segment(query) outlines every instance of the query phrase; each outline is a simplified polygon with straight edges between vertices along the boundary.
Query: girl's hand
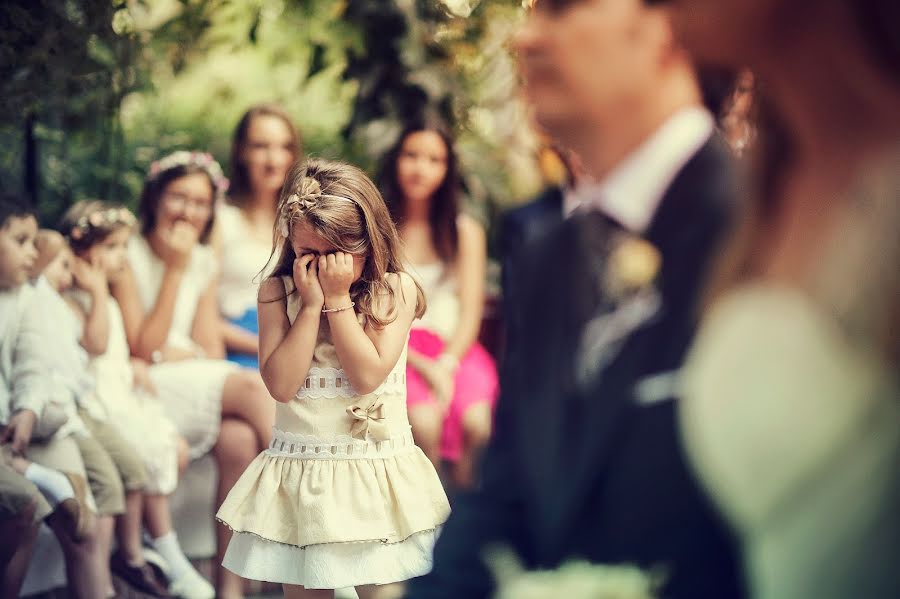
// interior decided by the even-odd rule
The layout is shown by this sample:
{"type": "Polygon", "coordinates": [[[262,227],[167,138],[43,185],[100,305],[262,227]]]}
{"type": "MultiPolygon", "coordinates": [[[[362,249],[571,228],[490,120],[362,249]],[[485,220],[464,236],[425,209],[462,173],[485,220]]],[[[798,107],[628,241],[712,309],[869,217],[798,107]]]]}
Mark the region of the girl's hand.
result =
{"type": "Polygon", "coordinates": [[[353,255],[343,252],[336,252],[331,254],[320,256],[318,260],[318,276],[325,298],[325,303],[331,308],[337,308],[349,306],[349,290],[354,278],[353,267],[353,255]]]}
{"type": "Polygon", "coordinates": [[[187,222],[177,221],[170,230],[161,232],[160,237],[162,244],[160,257],[168,267],[183,270],[189,265],[192,250],[199,240],[199,231],[187,222]]]}
{"type": "Polygon", "coordinates": [[[440,407],[443,414],[446,414],[453,396],[454,390],[454,374],[448,370],[442,367],[434,361],[429,359],[418,368],[420,373],[426,381],[434,394],[436,400],[440,407]]]}
{"type": "Polygon", "coordinates": [[[301,307],[309,307],[314,309],[321,310],[325,302],[325,297],[320,282],[316,256],[312,254],[305,254],[295,259],[293,266],[293,279],[301,299],[301,307]]]}
{"type": "Polygon", "coordinates": [[[93,265],[85,260],[77,257],[73,260],[72,267],[72,272],[75,284],[79,288],[89,292],[94,298],[108,290],[108,283],[103,270],[97,265],[93,265]]]}
{"type": "Polygon", "coordinates": [[[131,363],[133,374],[133,382],[135,389],[141,389],[152,395],[156,395],[156,389],[150,377],[149,370],[149,364],[145,361],[138,358],[131,358],[131,363]]]}
{"type": "Polygon", "coordinates": [[[441,408],[443,413],[446,414],[449,408],[454,392],[454,378],[453,374],[443,368],[437,367],[434,371],[431,382],[432,389],[441,408]]]}
{"type": "Polygon", "coordinates": [[[33,429],[37,421],[36,413],[28,409],[24,409],[16,412],[10,417],[6,427],[0,434],[0,444],[9,444],[14,455],[24,456],[27,448],[31,440],[33,429]]]}

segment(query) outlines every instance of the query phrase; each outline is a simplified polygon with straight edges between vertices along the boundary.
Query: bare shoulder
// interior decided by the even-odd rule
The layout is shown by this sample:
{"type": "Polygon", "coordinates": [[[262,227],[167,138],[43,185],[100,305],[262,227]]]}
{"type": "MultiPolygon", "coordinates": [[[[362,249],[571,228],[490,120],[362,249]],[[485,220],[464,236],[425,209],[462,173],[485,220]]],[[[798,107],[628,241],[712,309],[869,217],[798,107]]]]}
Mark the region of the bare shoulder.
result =
{"type": "Polygon", "coordinates": [[[482,224],[476,219],[470,215],[465,213],[460,213],[457,217],[457,229],[461,239],[464,236],[485,236],[485,230],[482,224]]]}
{"type": "Polygon", "coordinates": [[[417,302],[417,289],[416,284],[412,276],[405,272],[397,273],[392,272],[385,275],[385,280],[390,287],[393,294],[394,301],[398,302],[398,306],[403,310],[414,310],[417,302]]]}
{"type": "Polygon", "coordinates": [[[457,228],[460,247],[465,247],[480,246],[486,244],[486,233],[484,228],[480,222],[473,217],[467,214],[461,213],[457,218],[457,228]]]}
{"type": "Polygon", "coordinates": [[[416,287],[414,279],[407,272],[393,273],[394,272],[385,274],[387,282],[395,293],[409,293],[410,291],[414,292],[416,287]]]}
{"type": "Polygon", "coordinates": [[[280,277],[268,277],[261,283],[258,294],[258,301],[261,303],[275,303],[285,299],[286,293],[285,285],[280,277]]]}

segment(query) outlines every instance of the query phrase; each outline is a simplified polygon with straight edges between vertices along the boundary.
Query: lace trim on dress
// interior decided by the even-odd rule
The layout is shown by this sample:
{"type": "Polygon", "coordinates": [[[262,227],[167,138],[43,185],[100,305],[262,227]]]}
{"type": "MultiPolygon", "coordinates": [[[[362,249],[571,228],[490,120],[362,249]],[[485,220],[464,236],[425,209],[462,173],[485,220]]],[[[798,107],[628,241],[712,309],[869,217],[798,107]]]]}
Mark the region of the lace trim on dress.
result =
{"type": "MultiPolygon", "coordinates": [[[[298,399],[320,399],[351,398],[361,395],[355,390],[343,369],[327,367],[312,367],[302,386],[294,396],[298,399]]],[[[406,393],[406,368],[395,368],[378,388],[371,393],[374,395],[406,393]]]]}
{"type": "Polygon", "coordinates": [[[327,460],[344,459],[384,458],[406,453],[415,446],[410,427],[407,427],[405,431],[395,435],[386,441],[364,440],[356,439],[348,435],[335,435],[324,437],[291,433],[274,428],[272,440],[266,453],[271,456],[307,459],[323,459],[327,460]]]}

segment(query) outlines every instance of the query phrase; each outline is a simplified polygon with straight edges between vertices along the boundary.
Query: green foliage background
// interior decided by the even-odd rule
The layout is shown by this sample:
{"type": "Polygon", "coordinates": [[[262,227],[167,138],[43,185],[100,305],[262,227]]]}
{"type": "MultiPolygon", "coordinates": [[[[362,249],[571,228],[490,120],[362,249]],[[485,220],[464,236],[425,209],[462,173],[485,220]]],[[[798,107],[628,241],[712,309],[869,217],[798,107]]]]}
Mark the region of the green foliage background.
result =
{"type": "Polygon", "coordinates": [[[31,194],[48,224],[75,200],[94,196],[134,204],[149,162],[177,148],[208,149],[226,166],[233,127],[245,109],[258,101],[276,101],[287,109],[302,132],[306,153],[349,160],[373,172],[383,151],[393,142],[404,118],[421,109],[442,114],[455,128],[471,206],[489,225],[500,208],[533,192],[540,182],[533,156],[534,141],[522,106],[516,97],[516,77],[506,43],[522,12],[521,0],[68,0],[18,0],[0,5],[0,102],[0,188],[31,194]]]}

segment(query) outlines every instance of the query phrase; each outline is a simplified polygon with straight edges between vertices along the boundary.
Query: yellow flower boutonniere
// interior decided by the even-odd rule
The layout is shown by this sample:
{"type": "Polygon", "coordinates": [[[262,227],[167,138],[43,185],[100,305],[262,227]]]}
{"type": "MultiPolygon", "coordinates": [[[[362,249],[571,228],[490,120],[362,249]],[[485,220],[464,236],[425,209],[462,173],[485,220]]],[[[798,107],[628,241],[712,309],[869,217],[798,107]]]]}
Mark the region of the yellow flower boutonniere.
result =
{"type": "Polygon", "coordinates": [[[655,246],[640,237],[632,236],[624,236],[617,244],[609,256],[605,277],[605,290],[612,297],[617,299],[641,289],[653,283],[657,276],[662,262],[661,254],[655,246]]]}

